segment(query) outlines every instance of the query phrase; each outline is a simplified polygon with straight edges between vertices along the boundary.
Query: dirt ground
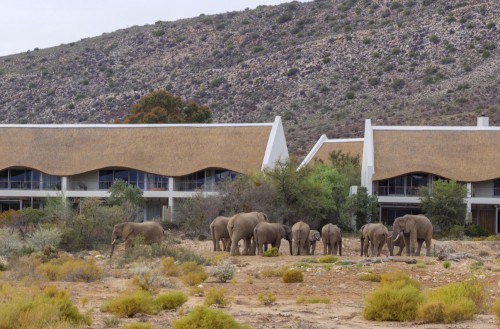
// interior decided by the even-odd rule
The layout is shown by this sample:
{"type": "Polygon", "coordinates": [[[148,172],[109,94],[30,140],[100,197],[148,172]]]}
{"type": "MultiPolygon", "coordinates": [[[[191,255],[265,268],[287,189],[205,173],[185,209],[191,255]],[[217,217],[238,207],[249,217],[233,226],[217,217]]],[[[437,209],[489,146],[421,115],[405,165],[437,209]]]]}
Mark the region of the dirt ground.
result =
{"type": "MultiPolygon", "coordinates": [[[[213,287],[227,287],[227,293],[232,299],[232,304],[223,310],[234,316],[239,322],[248,324],[254,328],[319,328],[470,328],[475,329],[498,328],[497,320],[493,314],[481,314],[476,316],[474,320],[451,325],[439,324],[425,324],[417,322],[402,323],[396,322],[375,322],[364,320],[362,314],[365,296],[379,285],[375,282],[359,281],[357,274],[368,271],[383,272],[395,269],[403,270],[421,282],[423,290],[440,286],[455,281],[462,281],[474,274],[485,282],[493,299],[500,297],[500,262],[497,257],[500,253],[500,241],[435,241],[436,252],[443,248],[453,252],[469,252],[484,259],[484,266],[481,270],[471,271],[471,265],[477,260],[465,259],[452,263],[448,270],[434,257],[419,257],[420,266],[397,262],[378,263],[360,266],[352,265],[333,265],[331,269],[325,268],[325,264],[315,263],[305,269],[303,283],[283,283],[280,277],[263,277],[260,271],[266,268],[275,268],[297,264],[303,257],[291,257],[288,252],[286,243],[282,244],[280,257],[243,256],[231,257],[236,265],[235,277],[231,282],[221,283],[211,277],[203,284],[204,288],[213,287]],[[318,296],[330,298],[330,304],[296,304],[297,296],[318,296]],[[259,304],[257,295],[262,292],[271,292],[278,299],[270,307],[259,304]]],[[[100,311],[101,305],[108,299],[116,296],[123,290],[130,289],[131,269],[135,264],[119,265],[120,253],[123,249],[118,248],[116,255],[111,262],[108,258],[98,263],[105,268],[106,276],[103,280],[91,283],[57,282],[58,286],[71,292],[78,307],[84,311],[91,310],[93,323],[89,328],[107,328],[106,323],[115,316],[100,311]]],[[[156,315],[137,315],[131,319],[120,319],[120,326],[129,322],[148,322],[160,328],[171,328],[171,321],[188,312],[191,307],[203,303],[204,297],[190,296],[188,302],[178,311],[164,311],[156,315]]],[[[207,258],[220,257],[221,252],[212,252],[212,241],[202,241],[182,240],[182,246],[194,250],[207,258]]],[[[346,238],[344,242],[344,253],[341,259],[359,260],[359,240],[346,238]]],[[[171,288],[161,288],[160,292],[171,290],[181,290],[189,294],[190,288],[184,285],[176,278],[171,278],[171,288]]],[[[315,252],[317,259],[324,254],[321,243],[315,252]]],[[[155,267],[161,266],[157,261],[149,265],[155,267]]]]}

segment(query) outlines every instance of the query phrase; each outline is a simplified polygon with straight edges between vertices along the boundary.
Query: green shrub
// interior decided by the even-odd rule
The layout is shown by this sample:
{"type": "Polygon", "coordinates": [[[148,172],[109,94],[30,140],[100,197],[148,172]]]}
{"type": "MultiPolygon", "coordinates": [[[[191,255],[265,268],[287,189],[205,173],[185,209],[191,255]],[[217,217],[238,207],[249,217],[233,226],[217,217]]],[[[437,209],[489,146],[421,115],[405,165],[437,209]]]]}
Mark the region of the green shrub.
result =
{"type": "Polygon", "coordinates": [[[103,272],[101,268],[97,266],[92,258],[86,261],[77,259],[65,258],[60,259],[54,259],[46,263],[40,265],[37,270],[42,276],[51,281],[90,282],[98,280],[102,278],[103,272]]]}
{"type": "Polygon", "coordinates": [[[140,290],[131,293],[129,292],[124,292],[119,296],[105,302],[102,307],[102,312],[109,312],[119,317],[132,317],[138,313],[150,314],[154,314],[155,312],[153,305],[154,300],[150,293],[145,291],[140,290]]]}
{"type": "Polygon", "coordinates": [[[472,319],[477,310],[475,302],[470,297],[466,283],[454,282],[429,292],[427,300],[418,308],[418,319],[428,322],[437,322],[452,323],[460,321],[472,319]]]}
{"type": "Polygon", "coordinates": [[[451,265],[450,261],[444,261],[443,264],[444,269],[445,268],[449,268],[451,265]]]}
{"type": "MultiPolygon", "coordinates": [[[[365,307],[363,311],[363,317],[368,320],[383,321],[412,321],[415,319],[418,305],[423,301],[423,297],[419,289],[410,283],[402,286],[391,284],[385,284],[378,288],[374,292],[367,296],[365,303],[365,307]]],[[[395,281],[398,282],[405,282],[403,281],[395,281]]]]}
{"type": "Polygon", "coordinates": [[[316,258],[310,257],[306,257],[302,258],[300,262],[303,263],[317,263],[320,261],[316,258]]]}
{"type": "Polygon", "coordinates": [[[500,324],[500,298],[497,298],[491,309],[496,315],[498,323],[500,324]]]}
{"type": "Polygon", "coordinates": [[[381,285],[374,292],[367,296],[365,303],[365,308],[363,312],[363,317],[368,320],[385,321],[411,321],[415,319],[418,305],[423,301],[423,297],[420,291],[420,283],[416,280],[410,278],[408,274],[402,271],[391,271],[381,275],[381,285]]]}
{"type": "Polygon", "coordinates": [[[472,224],[465,226],[464,230],[464,234],[470,237],[475,237],[488,236],[489,234],[489,232],[483,227],[478,225],[472,224]]]}
{"type": "Polygon", "coordinates": [[[303,282],[303,274],[301,270],[297,269],[288,269],[283,272],[282,277],[284,283],[294,283],[303,282]]]}
{"type": "Polygon", "coordinates": [[[296,299],[296,303],[299,304],[310,304],[319,303],[328,304],[330,303],[330,299],[327,297],[322,297],[314,296],[308,297],[302,296],[298,296],[296,299]]]}
{"type": "Polygon", "coordinates": [[[411,279],[407,273],[399,270],[395,270],[397,271],[392,271],[384,273],[381,276],[381,285],[384,286],[388,285],[395,286],[404,286],[409,285],[413,286],[418,289],[420,289],[420,282],[414,279],[411,279]]]}
{"type": "Polygon", "coordinates": [[[288,267],[275,268],[273,267],[265,267],[259,272],[265,277],[282,277],[284,272],[289,269],[288,268],[288,267]]]}
{"type": "Polygon", "coordinates": [[[198,264],[194,261],[188,261],[180,265],[181,271],[184,275],[181,276],[181,279],[186,285],[191,286],[197,285],[205,281],[209,277],[204,268],[204,267],[198,264]]]}
{"type": "Polygon", "coordinates": [[[230,305],[231,303],[231,299],[226,296],[226,289],[222,288],[210,288],[207,293],[205,298],[204,305],[208,306],[215,305],[219,306],[220,307],[225,307],[230,305]]]}
{"type": "Polygon", "coordinates": [[[275,295],[270,292],[268,293],[259,293],[257,298],[260,304],[266,305],[270,305],[274,303],[276,300],[276,299],[275,295]]]}
{"type": "Polygon", "coordinates": [[[220,310],[210,309],[205,306],[195,306],[189,314],[172,322],[172,329],[186,329],[190,328],[203,329],[250,329],[250,327],[239,323],[230,315],[220,310]]]}
{"type": "Polygon", "coordinates": [[[183,305],[188,299],[186,295],[182,292],[178,291],[173,291],[158,295],[155,300],[155,304],[159,310],[170,310],[175,309],[183,305]]]}
{"type": "Polygon", "coordinates": [[[269,249],[268,250],[263,252],[262,255],[264,257],[275,257],[279,256],[279,253],[278,248],[274,247],[273,247],[269,249]]]}
{"type": "Polygon", "coordinates": [[[371,272],[366,272],[362,273],[359,273],[357,276],[359,280],[364,281],[381,282],[381,278],[382,279],[380,274],[371,272]]]}
{"type": "Polygon", "coordinates": [[[124,324],[123,329],[157,329],[158,327],[148,323],[134,322],[132,323],[124,324]]]}
{"type": "Polygon", "coordinates": [[[43,322],[44,328],[64,328],[74,327],[91,324],[91,318],[87,315],[82,314],[72,302],[69,294],[63,290],[59,290],[54,286],[48,286],[43,289],[36,287],[14,287],[8,284],[2,284],[0,287],[0,294],[2,297],[2,306],[0,309],[0,328],[25,329],[37,329],[43,322]]]}
{"type": "Polygon", "coordinates": [[[320,257],[319,260],[320,263],[334,263],[338,261],[338,257],[331,255],[327,255],[320,257]]]}
{"type": "Polygon", "coordinates": [[[175,259],[172,257],[166,257],[162,259],[161,266],[161,270],[164,275],[169,276],[176,276],[180,275],[180,270],[179,266],[175,263],[175,259]]]}

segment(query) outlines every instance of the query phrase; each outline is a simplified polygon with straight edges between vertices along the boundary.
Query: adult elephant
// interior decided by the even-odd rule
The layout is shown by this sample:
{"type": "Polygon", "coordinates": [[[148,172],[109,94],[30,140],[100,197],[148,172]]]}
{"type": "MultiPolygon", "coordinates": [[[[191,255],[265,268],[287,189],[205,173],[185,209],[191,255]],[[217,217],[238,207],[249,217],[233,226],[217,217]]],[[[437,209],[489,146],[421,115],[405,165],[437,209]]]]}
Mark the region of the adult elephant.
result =
{"type": "Polygon", "coordinates": [[[241,254],[246,255],[255,255],[255,244],[252,244],[253,232],[258,223],[263,222],[268,222],[267,215],[261,212],[250,212],[248,213],[240,213],[230,218],[228,222],[227,227],[231,240],[230,255],[240,255],[239,246],[239,241],[244,239],[244,246],[241,254]]]}
{"type": "Polygon", "coordinates": [[[210,230],[213,242],[213,251],[222,251],[220,245],[221,241],[223,246],[223,251],[230,251],[231,245],[231,241],[228,229],[227,228],[228,223],[231,217],[218,216],[211,222],[210,226],[210,230]]]}
{"type": "Polygon", "coordinates": [[[430,256],[432,238],[433,226],[430,220],[425,215],[404,215],[404,216],[396,218],[393,225],[393,232],[394,242],[398,242],[398,239],[403,238],[406,248],[407,255],[414,256],[419,256],[423,241],[426,245],[426,255],[430,256]]]}
{"type": "Polygon", "coordinates": [[[304,255],[308,255],[309,253],[310,241],[309,243],[310,226],[306,223],[302,221],[299,221],[292,226],[293,251],[293,256],[304,255]]]}
{"type": "Polygon", "coordinates": [[[361,246],[361,256],[368,256],[368,248],[371,243],[371,257],[375,256],[380,257],[382,249],[388,238],[388,231],[386,227],[381,223],[369,223],[364,225],[360,228],[361,238],[360,236],[361,246]]]}
{"type": "Polygon", "coordinates": [[[308,251],[309,249],[309,255],[313,255],[315,254],[316,244],[321,238],[320,232],[316,230],[310,230],[308,241],[309,243],[308,251]]]}
{"type": "Polygon", "coordinates": [[[259,222],[254,229],[254,242],[257,248],[257,253],[258,255],[263,253],[263,248],[269,243],[271,243],[272,247],[276,247],[279,251],[282,239],[286,239],[289,243],[290,255],[292,255],[292,240],[291,229],[289,226],[278,223],[259,222]]]}
{"type": "Polygon", "coordinates": [[[396,255],[399,256],[403,255],[402,254],[403,249],[404,251],[405,245],[404,238],[400,238],[396,240],[398,241],[394,241],[393,235],[393,231],[389,231],[388,234],[387,244],[389,249],[390,255],[390,256],[394,256],[394,249],[395,247],[399,247],[399,250],[396,255]]]}
{"type": "Polygon", "coordinates": [[[330,223],[325,225],[324,225],[321,232],[321,236],[324,248],[324,255],[331,254],[336,255],[338,249],[339,256],[342,256],[342,237],[340,228],[336,225],[330,223]]]}
{"type": "Polygon", "coordinates": [[[134,238],[138,237],[142,237],[144,239],[144,243],[151,244],[156,243],[161,244],[164,237],[164,230],[160,223],[152,221],[145,222],[127,222],[115,225],[112,232],[111,241],[112,241],[111,246],[110,259],[112,256],[114,251],[114,247],[117,239],[122,239],[126,243],[126,247],[132,246],[134,238]]]}

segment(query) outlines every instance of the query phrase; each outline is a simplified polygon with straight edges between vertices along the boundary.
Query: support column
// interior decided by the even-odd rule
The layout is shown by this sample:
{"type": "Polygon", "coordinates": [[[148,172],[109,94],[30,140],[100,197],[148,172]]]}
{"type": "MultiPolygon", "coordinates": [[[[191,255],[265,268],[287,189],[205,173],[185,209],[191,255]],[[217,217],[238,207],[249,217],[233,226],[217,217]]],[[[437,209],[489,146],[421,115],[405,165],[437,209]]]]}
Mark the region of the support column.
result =
{"type": "Polygon", "coordinates": [[[472,220],[472,209],[471,211],[472,205],[472,183],[467,183],[467,187],[466,204],[466,212],[465,223],[463,224],[470,224],[472,220]]]}
{"type": "MultiPolygon", "coordinates": [[[[171,196],[169,196],[168,199],[168,206],[170,222],[174,222],[174,198],[171,196]]],[[[171,195],[175,189],[174,190],[175,184],[174,177],[169,177],[169,191],[171,195]]]]}

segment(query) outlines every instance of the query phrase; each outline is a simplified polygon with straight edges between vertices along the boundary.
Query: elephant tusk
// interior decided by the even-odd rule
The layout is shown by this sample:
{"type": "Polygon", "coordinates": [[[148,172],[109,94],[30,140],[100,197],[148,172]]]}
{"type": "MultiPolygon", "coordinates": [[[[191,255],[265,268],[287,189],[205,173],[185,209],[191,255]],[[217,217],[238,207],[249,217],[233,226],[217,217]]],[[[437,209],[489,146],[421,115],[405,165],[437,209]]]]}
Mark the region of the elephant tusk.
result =
{"type": "Polygon", "coordinates": [[[116,241],[116,239],[114,239],[112,243],[112,245],[114,245],[116,241]]]}
{"type": "Polygon", "coordinates": [[[400,234],[398,234],[396,238],[396,239],[393,240],[393,242],[398,242],[396,241],[400,238],[400,234]]]}

